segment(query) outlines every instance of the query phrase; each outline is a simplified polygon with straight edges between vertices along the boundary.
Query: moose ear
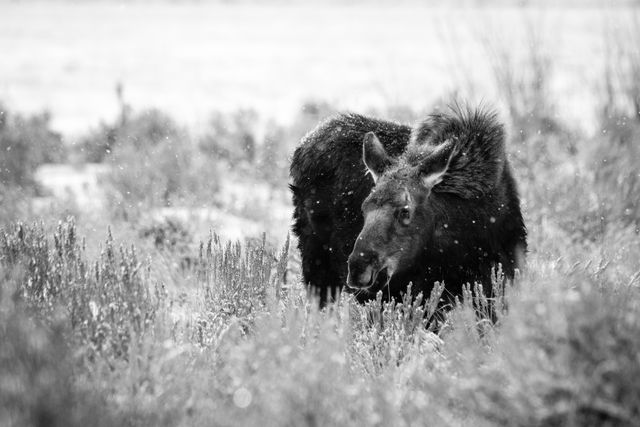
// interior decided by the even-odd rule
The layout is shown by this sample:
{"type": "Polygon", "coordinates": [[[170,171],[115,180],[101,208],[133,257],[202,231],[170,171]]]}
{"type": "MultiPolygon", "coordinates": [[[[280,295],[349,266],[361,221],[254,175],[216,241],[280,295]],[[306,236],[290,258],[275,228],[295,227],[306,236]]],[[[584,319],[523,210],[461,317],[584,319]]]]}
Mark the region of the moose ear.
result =
{"type": "Polygon", "coordinates": [[[427,157],[424,161],[421,168],[421,179],[424,186],[430,189],[434,187],[442,181],[450,166],[452,159],[456,153],[455,145],[450,139],[441,144],[431,153],[427,157]]]}
{"type": "Polygon", "coordinates": [[[364,136],[363,145],[363,159],[364,163],[374,180],[375,183],[384,172],[392,163],[392,161],[380,141],[373,132],[369,132],[364,136]]]}

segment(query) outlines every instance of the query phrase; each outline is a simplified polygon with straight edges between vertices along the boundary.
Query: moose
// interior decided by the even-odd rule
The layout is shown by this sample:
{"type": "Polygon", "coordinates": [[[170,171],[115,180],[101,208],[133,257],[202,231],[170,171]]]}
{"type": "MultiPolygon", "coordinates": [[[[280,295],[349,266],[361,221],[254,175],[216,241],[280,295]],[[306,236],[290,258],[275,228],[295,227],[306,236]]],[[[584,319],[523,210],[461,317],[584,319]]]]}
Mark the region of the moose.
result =
{"type": "Polygon", "coordinates": [[[450,299],[461,294],[464,284],[481,282],[490,294],[492,270],[500,265],[506,278],[512,278],[522,263],[526,247],[526,232],[516,185],[505,151],[505,132],[495,113],[482,108],[472,109],[455,105],[448,110],[434,113],[413,127],[354,114],[339,114],[323,122],[305,136],[293,154],[290,170],[294,212],[293,232],[297,237],[302,260],[303,281],[319,296],[321,305],[332,299],[344,286],[362,302],[374,297],[381,289],[386,298],[400,298],[411,281],[414,289],[428,294],[436,281],[445,283],[445,295],[450,299]]]}

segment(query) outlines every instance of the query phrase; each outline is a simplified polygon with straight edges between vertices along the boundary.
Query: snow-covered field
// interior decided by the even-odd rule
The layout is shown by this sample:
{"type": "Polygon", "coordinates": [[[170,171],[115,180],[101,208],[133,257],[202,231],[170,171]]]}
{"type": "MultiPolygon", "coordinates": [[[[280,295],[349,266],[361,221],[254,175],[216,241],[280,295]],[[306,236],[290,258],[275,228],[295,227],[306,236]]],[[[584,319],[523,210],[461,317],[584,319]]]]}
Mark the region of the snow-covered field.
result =
{"type": "MultiPolygon", "coordinates": [[[[337,2],[281,3],[264,4],[212,2],[34,2],[0,2],[0,100],[17,111],[34,112],[46,109],[52,112],[53,124],[70,142],[103,120],[112,120],[121,110],[114,92],[118,82],[124,86],[124,99],[136,109],[158,107],[197,134],[205,128],[211,111],[250,108],[258,111],[260,120],[290,121],[305,100],[323,100],[338,108],[359,111],[400,105],[419,110],[456,90],[465,99],[500,105],[488,45],[512,46],[514,58],[526,58],[531,29],[541,44],[535,47],[552,58],[551,89],[558,113],[569,126],[595,131],[593,116],[601,98],[606,33],[629,25],[628,8],[547,7],[532,9],[501,7],[431,7],[418,2],[341,4],[337,2]]],[[[272,193],[226,179],[219,194],[221,210],[209,209],[197,215],[230,231],[228,239],[275,228],[280,235],[286,233],[290,207],[280,194],[276,200],[257,200],[272,193]],[[240,212],[252,213],[253,217],[240,219],[240,212]]],[[[60,200],[72,199],[84,211],[103,203],[97,170],[63,165],[41,168],[36,178],[60,200]]],[[[184,216],[179,207],[175,215],[184,216]]]]}
{"type": "MultiPolygon", "coordinates": [[[[550,7],[537,9],[425,7],[416,0],[399,0],[398,5],[314,0],[219,0],[214,4],[193,0],[0,1],[0,103],[0,169],[0,425],[221,426],[640,426],[640,203],[640,130],[637,76],[640,69],[640,20],[629,28],[630,8],[550,7]],[[286,183],[287,156],[300,137],[334,107],[412,118],[456,88],[463,99],[501,105],[497,93],[511,93],[510,113],[499,116],[510,134],[509,159],[516,176],[528,232],[527,267],[505,284],[498,273],[483,289],[494,288],[493,302],[485,299],[479,286],[469,287],[454,308],[437,313],[438,327],[427,329],[430,307],[437,307],[440,295],[432,292],[426,307],[408,297],[396,305],[379,299],[363,306],[345,292],[339,302],[321,310],[305,294],[295,236],[289,242],[291,204],[286,183]],[[19,115],[47,108],[71,148],[58,165],[42,164],[64,150],[44,119],[19,115]],[[257,109],[258,115],[226,116],[201,133],[211,112],[241,108],[257,109]],[[118,105],[114,89],[119,81],[132,111],[118,105]],[[255,118],[285,122],[256,132],[255,118]],[[503,73],[530,73],[527,78],[495,83],[503,73]],[[302,100],[327,101],[299,113],[302,100]],[[168,115],[141,112],[156,106],[168,115]],[[617,45],[604,43],[615,32],[617,45]],[[242,248],[226,239],[246,240],[242,248]],[[616,76],[604,77],[604,64],[616,76]],[[631,27],[635,38],[621,36],[631,27]],[[98,130],[100,119],[111,120],[98,130]]],[[[468,0],[484,4],[511,0],[468,0]]],[[[474,260],[475,247],[465,251],[474,260]]]]}
{"type": "Polygon", "coordinates": [[[493,37],[519,47],[531,24],[540,31],[545,48],[551,50],[554,59],[554,92],[559,95],[559,112],[569,120],[579,120],[588,127],[604,61],[603,34],[610,24],[624,27],[628,9],[561,7],[523,11],[518,8],[433,8],[416,3],[343,5],[315,3],[300,5],[286,2],[267,5],[247,3],[238,4],[195,2],[180,3],[70,2],[0,2],[0,98],[17,110],[34,111],[46,108],[54,112],[54,125],[68,135],[79,134],[103,118],[113,118],[118,110],[114,89],[118,81],[124,84],[126,99],[135,107],[157,106],[197,130],[202,127],[211,111],[247,107],[256,109],[265,117],[273,117],[286,122],[304,99],[324,99],[339,107],[357,110],[398,104],[421,108],[459,87],[465,97],[497,102],[482,40],[493,37]]]}
{"type": "MultiPolygon", "coordinates": [[[[275,189],[267,184],[253,181],[242,181],[235,178],[223,180],[217,193],[209,200],[203,202],[204,207],[169,207],[152,209],[146,213],[147,219],[159,221],[164,218],[174,218],[185,224],[200,225],[214,231],[225,240],[241,240],[246,237],[256,237],[267,231],[268,238],[281,240],[288,234],[292,212],[287,188],[275,189]]],[[[34,198],[33,205],[36,213],[44,213],[58,202],[69,202],[80,213],[103,212],[107,209],[104,191],[104,177],[109,171],[110,166],[105,164],[70,165],[66,164],[45,164],[38,168],[35,177],[48,196],[34,198]]]]}

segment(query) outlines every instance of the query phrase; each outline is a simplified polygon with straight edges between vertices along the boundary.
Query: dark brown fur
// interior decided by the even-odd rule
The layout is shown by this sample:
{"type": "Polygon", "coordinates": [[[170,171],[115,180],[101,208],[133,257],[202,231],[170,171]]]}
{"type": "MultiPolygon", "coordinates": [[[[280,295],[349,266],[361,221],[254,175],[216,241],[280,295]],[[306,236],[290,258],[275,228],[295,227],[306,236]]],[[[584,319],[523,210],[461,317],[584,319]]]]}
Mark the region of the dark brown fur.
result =
{"type": "Polygon", "coordinates": [[[305,137],[294,153],[291,169],[294,210],[294,233],[298,236],[303,265],[303,281],[319,293],[323,302],[346,283],[349,259],[350,283],[363,301],[387,285],[385,295],[399,297],[411,280],[415,288],[428,293],[435,281],[445,281],[447,293],[459,296],[463,283],[479,281],[489,286],[491,268],[501,263],[507,277],[512,277],[526,246],[526,235],[514,180],[505,155],[503,130],[493,114],[456,108],[449,113],[432,115],[414,128],[355,115],[342,115],[326,121],[305,137]],[[364,144],[372,174],[379,178],[375,186],[362,159],[363,141],[368,132],[369,145],[364,144]],[[380,272],[392,264],[393,275],[388,283],[380,272]],[[370,283],[359,283],[360,278],[367,278],[369,270],[375,272],[370,283]],[[372,138],[379,142],[378,151],[372,149],[372,138]]]}

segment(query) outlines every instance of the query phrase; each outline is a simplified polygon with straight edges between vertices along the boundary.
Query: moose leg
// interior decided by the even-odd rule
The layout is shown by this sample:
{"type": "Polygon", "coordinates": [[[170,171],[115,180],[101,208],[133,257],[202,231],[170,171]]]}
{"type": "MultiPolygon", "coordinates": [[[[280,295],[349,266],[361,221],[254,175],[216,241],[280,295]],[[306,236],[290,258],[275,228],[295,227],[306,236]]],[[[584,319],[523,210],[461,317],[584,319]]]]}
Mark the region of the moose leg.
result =
{"type": "Polygon", "coordinates": [[[304,218],[308,224],[306,231],[303,253],[303,276],[311,291],[320,297],[320,305],[323,306],[334,298],[341,283],[338,268],[335,257],[336,253],[332,243],[332,235],[334,231],[334,220],[331,208],[331,204],[324,200],[310,199],[305,200],[304,218]]]}
{"type": "Polygon", "coordinates": [[[303,278],[311,293],[320,299],[320,307],[324,306],[336,297],[336,294],[340,284],[340,277],[333,264],[332,259],[331,252],[326,241],[314,235],[307,237],[302,256],[302,266],[303,278]]]}

